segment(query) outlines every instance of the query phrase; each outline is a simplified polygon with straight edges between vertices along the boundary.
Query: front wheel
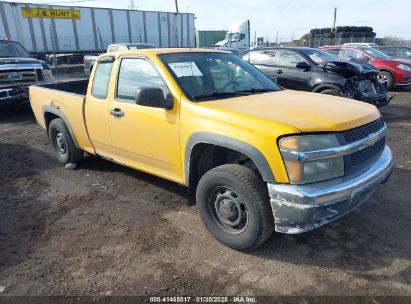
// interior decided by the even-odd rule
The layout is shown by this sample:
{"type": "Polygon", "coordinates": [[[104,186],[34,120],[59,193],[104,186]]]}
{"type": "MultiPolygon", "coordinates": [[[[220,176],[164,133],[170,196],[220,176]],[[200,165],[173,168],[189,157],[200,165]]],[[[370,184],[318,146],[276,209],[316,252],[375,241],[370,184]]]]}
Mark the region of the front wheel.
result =
{"type": "Polygon", "coordinates": [[[210,234],[220,242],[229,247],[237,250],[246,251],[251,250],[259,246],[269,238],[274,229],[274,221],[266,185],[254,171],[246,167],[232,164],[217,167],[209,171],[201,178],[197,187],[196,198],[198,210],[203,223],[210,234]]]}
{"type": "Polygon", "coordinates": [[[385,84],[388,90],[390,90],[393,88],[394,84],[394,79],[391,73],[387,71],[382,71],[377,75],[377,79],[379,83],[384,84],[385,84]]]}

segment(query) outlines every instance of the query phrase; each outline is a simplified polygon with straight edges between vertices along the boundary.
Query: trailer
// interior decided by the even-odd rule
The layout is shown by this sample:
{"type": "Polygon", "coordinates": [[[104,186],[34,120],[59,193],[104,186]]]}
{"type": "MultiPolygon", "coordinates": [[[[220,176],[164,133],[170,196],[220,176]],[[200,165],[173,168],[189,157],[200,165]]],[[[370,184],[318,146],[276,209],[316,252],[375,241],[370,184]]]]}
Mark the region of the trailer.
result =
{"type": "Polygon", "coordinates": [[[157,47],[195,47],[195,18],[193,13],[182,13],[105,8],[89,7],[80,7],[26,3],[19,3],[0,1],[0,37],[7,37],[19,42],[29,51],[35,54],[66,53],[97,53],[105,51],[110,43],[144,43],[151,44],[157,47]]]}

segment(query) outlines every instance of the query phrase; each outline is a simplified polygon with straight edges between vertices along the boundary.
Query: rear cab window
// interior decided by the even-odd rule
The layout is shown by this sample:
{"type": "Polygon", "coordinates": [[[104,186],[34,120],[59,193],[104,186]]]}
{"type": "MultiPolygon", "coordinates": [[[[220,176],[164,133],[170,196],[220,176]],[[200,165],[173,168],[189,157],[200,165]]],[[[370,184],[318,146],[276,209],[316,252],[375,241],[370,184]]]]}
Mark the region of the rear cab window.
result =
{"type": "Polygon", "coordinates": [[[92,90],[92,96],[99,99],[106,99],[108,94],[109,85],[112,71],[113,63],[114,62],[104,62],[102,63],[98,63],[96,69],[94,76],[92,90]]]}

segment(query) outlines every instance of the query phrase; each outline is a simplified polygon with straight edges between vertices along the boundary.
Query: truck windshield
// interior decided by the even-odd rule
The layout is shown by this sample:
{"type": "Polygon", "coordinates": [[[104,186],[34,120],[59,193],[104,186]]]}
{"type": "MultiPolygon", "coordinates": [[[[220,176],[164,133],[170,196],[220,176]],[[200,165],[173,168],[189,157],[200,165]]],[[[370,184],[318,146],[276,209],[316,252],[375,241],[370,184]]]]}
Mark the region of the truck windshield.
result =
{"type": "Polygon", "coordinates": [[[232,54],[207,52],[203,53],[197,52],[191,53],[161,54],[159,56],[173,76],[187,97],[193,101],[201,101],[240,96],[243,95],[255,94],[280,90],[280,88],[262,73],[239,57],[232,54]]]}
{"type": "Polygon", "coordinates": [[[31,58],[30,54],[18,43],[13,41],[4,41],[0,40],[0,58],[20,57],[27,58],[31,58]]]}

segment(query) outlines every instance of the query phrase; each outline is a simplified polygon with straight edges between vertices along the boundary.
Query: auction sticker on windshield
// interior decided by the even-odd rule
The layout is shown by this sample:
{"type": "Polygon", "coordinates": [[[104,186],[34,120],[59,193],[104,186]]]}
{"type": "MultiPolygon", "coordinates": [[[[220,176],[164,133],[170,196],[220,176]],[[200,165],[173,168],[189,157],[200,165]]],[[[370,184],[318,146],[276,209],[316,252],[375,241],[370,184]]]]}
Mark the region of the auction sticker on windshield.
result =
{"type": "Polygon", "coordinates": [[[203,75],[195,63],[196,62],[179,62],[177,63],[169,63],[170,68],[171,68],[176,75],[178,77],[199,76],[203,76],[203,75]]]}

